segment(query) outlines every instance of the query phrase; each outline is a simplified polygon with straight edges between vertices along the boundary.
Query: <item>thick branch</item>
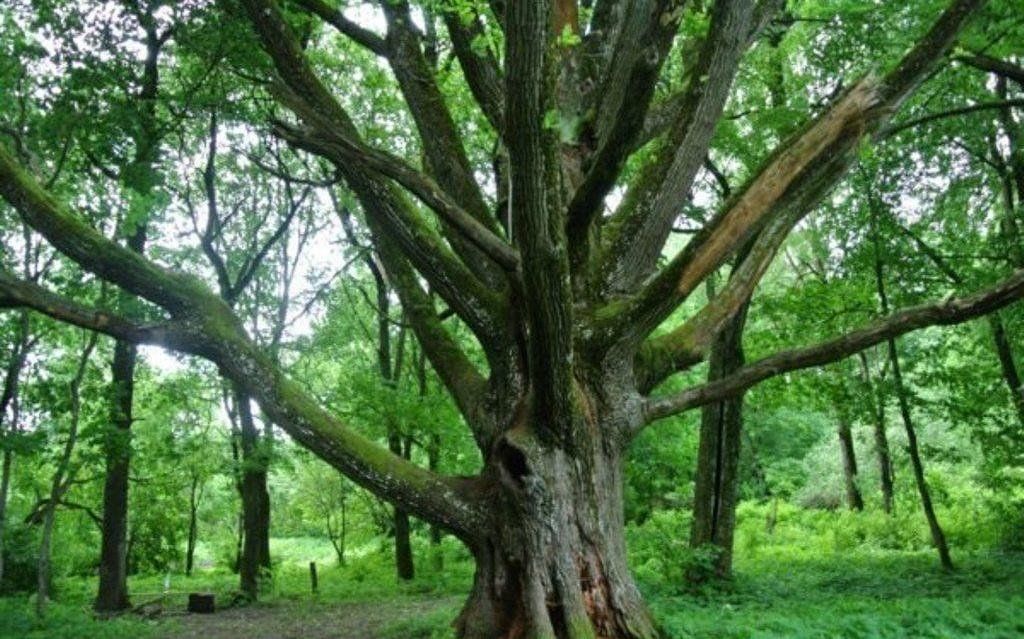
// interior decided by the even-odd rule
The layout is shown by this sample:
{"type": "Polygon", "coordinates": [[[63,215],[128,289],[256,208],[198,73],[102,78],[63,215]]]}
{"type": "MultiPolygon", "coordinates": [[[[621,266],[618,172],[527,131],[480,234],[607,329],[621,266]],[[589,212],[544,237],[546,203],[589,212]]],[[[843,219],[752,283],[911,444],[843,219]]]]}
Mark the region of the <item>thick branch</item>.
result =
{"type": "Polygon", "coordinates": [[[307,11],[317,16],[335,28],[341,33],[379,56],[386,56],[386,47],[384,39],[375,33],[355,23],[344,16],[342,9],[332,7],[322,0],[294,0],[294,2],[307,11]]]}
{"type": "MultiPolygon", "coordinates": [[[[424,55],[420,33],[413,23],[409,4],[403,0],[381,3],[388,26],[386,42],[389,63],[418,131],[427,170],[440,187],[470,216],[493,233],[499,233],[497,221],[488,208],[473,173],[461,135],[435,76],[435,70],[424,55]]],[[[503,286],[502,274],[484,260],[472,243],[466,243],[458,226],[453,230],[445,223],[443,230],[452,247],[465,263],[475,265],[479,277],[492,287],[503,286]]]]}
{"type": "Polygon", "coordinates": [[[550,103],[546,83],[551,62],[547,54],[552,36],[549,21],[551,14],[550,0],[518,0],[506,6],[506,113],[505,142],[509,153],[514,240],[521,252],[524,285],[529,294],[523,299],[529,334],[528,352],[530,384],[534,392],[534,416],[542,438],[557,437],[572,425],[572,340],[567,338],[573,330],[568,263],[565,250],[564,222],[556,205],[558,194],[550,185],[557,183],[552,136],[543,127],[543,117],[550,103]]]}
{"type": "Polygon", "coordinates": [[[17,163],[5,147],[0,143],[0,194],[16,209],[27,224],[46,238],[48,242],[71,259],[98,276],[156,304],[173,313],[186,313],[195,307],[197,301],[210,294],[197,280],[181,274],[172,272],[154,264],[129,249],[112,242],[60,205],[17,163]]]}
{"type": "Polygon", "coordinates": [[[764,380],[787,372],[821,365],[840,360],[879,343],[927,326],[957,324],[991,313],[1024,297],[1024,270],[1019,270],[995,286],[965,297],[951,298],[941,302],[913,307],[900,311],[840,337],[813,345],[781,352],[762,359],[740,369],[734,374],[720,380],[692,388],[672,396],[648,399],[645,412],[648,422],[673,415],[692,408],[727,398],[751,387],[764,380]]]}
{"type": "MultiPolygon", "coordinates": [[[[15,206],[27,223],[44,235],[50,243],[79,265],[163,307],[180,321],[181,332],[167,333],[169,348],[201,356],[217,364],[225,376],[243,387],[261,406],[271,420],[320,457],[369,490],[423,518],[449,528],[467,539],[478,529],[482,506],[468,498],[456,482],[433,474],[393,454],[347,427],[318,405],[306,391],[282,373],[276,364],[247,336],[237,318],[224,303],[199,281],[158,267],[141,256],[105,238],[56,203],[50,195],[13,162],[6,149],[0,146],[0,193],[15,206]]],[[[117,323],[114,319],[18,285],[15,280],[0,295],[0,299],[52,311],[62,321],[77,321],[96,331],[116,330],[120,339],[138,335],[134,327],[117,323]]]]}
{"type": "Polygon", "coordinates": [[[604,199],[614,184],[626,159],[635,146],[635,140],[640,132],[663,65],[673,44],[683,11],[678,0],[640,0],[631,7],[631,12],[618,39],[609,70],[600,91],[594,132],[597,142],[597,150],[587,162],[587,174],[570,202],[567,217],[569,244],[574,251],[574,267],[579,268],[588,257],[580,250],[588,245],[586,239],[591,223],[600,215],[604,199]]]}
{"type": "MultiPolygon", "coordinates": [[[[478,278],[449,251],[435,230],[421,220],[413,207],[390,185],[369,174],[360,163],[351,161],[348,155],[325,156],[333,163],[359,198],[367,214],[378,218],[411,262],[445,301],[455,309],[485,345],[494,340],[497,333],[497,301],[493,292],[484,287],[478,278]]],[[[281,82],[288,87],[282,93],[291,108],[300,110],[299,114],[317,134],[336,142],[341,138],[361,145],[358,132],[348,114],[326,89],[309,64],[297,42],[295,35],[284,20],[276,3],[271,0],[244,0],[243,4],[264,47],[271,57],[281,82]]]]}
{"type": "Polygon", "coordinates": [[[601,257],[603,278],[612,289],[621,291],[633,289],[653,268],[680,208],[684,202],[708,150],[715,126],[720,117],[742,55],[747,46],[753,0],[717,0],[712,11],[710,31],[696,64],[689,74],[690,79],[681,110],[653,161],[644,167],[613,220],[601,257]]]}
{"type": "Polygon", "coordinates": [[[805,174],[776,204],[776,211],[769,216],[771,220],[755,239],[742,262],[734,271],[724,289],[698,313],[667,334],[647,340],[638,354],[637,372],[642,392],[648,391],[671,374],[694,365],[705,358],[714,337],[720,329],[749,299],[792,228],[811,211],[829,190],[836,179],[845,172],[853,158],[845,154],[840,154],[805,174]]]}
{"type": "Polygon", "coordinates": [[[457,231],[503,269],[514,272],[518,267],[519,259],[515,250],[463,209],[428,176],[418,171],[400,158],[386,152],[370,148],[364,144],[339,135],[333,138],[325,138],[318,132],[305,132],[279,125],[276,131],[282,138],[295,145],[323,156],[334,157],[344,157],[349,162],[357,163],[396,181],[439,215],[441,219],[457,231]]]}
{"type": "Polygon", "coordinates": [[[171,323],[140,324],[115,313],[87,306],[49,291],[35,283],[21,279],[0,268],[0,309],[29,308],[59,321],[107,335],[117,339],[139,344],[181,345],[182,332],[171,323]]]}
{"type": "MultiPolygon", "coordinates": [[[[853,155],[858,141],[866,134],[876,134],[902,102],[943,56],[970,15],[985,0],[956,0],[892,71],[879,81],[869,77],[857,83],[827,111],[781,146],[731,204],[718,215],[634,298],[622,305],[621,309],[610,309],[603,315],[612,317],[618,328],[611,331],[613,338],[617,331],[629,337],[642,337],[643,331],[650,332],[684,300],[707,275],[722,265],[735,250],[765,222],[781,197],[805,170],[818,170],[839,155],[853,155]]],[[[842,176],[840,171],[832,179],[832,185],[842,176]]]]}
{"type": "MultiPolygon", "coordinates": [[[[814,161],[844,154],[852,148],[864,129],[867,113],[877,106],[877,79],[867,78],[854,86],[830,109],[802,131],[772,157],[741,193],[688,243],[686,247],[641,291],[616,320],[621,330],[639,338],[651,331],[675,308],[690,295],[707,275],[723,265],[735,249],[765,223],[770,214],[779,210],[777,206],[789,188],[814,161]]],[[[831,186],[841,173],[832,176],[831,186]]]]}
{"type": "Polygon", "coordinates": [[[446,12],[443,17],[451,39],[453,49],[458,59],[468,86],[477,103],[487,119],[497,132],[502,132],[504,122],[504,79],[496,59],[489,49],[482,52],[474,48],[474,40],[482,35],[484,28],[478,17],[466,24],[457,12],[446,12]]]}

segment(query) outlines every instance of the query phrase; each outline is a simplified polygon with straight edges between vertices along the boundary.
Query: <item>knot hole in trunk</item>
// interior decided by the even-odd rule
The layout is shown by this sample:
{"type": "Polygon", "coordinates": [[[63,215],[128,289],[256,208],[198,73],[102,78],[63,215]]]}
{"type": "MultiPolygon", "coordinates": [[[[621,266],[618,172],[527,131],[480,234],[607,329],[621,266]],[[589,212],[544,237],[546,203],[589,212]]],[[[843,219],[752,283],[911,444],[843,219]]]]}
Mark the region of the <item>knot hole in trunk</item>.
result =
{"type": "Polygon", "coordinates": [[[506,440],[502,440],[499,444],[497,453],[500,465],[511,478],[520,486],[524,486],[524,479],[531,474],[531,471],[525,453],[519,448],[510,443],[506,440]]]}

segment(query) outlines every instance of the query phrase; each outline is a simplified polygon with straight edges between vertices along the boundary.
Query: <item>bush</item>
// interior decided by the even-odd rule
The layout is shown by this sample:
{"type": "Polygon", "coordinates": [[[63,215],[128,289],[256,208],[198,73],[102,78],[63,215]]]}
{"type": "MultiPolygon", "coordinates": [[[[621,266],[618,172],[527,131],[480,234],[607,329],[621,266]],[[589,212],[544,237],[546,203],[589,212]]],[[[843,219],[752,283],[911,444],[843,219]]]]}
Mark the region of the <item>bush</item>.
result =
{"type": "Polygon", "coordinates": [[[626,534],[630,563],[639,580],[645,584],[666,592],[675,593],[686,591],[691,581],[701,581],[701,576],[711,572],[718,549],[711,546],[694,549],[689,546],[689,535],[692,523],[692,515],[689,511],[668,510],[655,512],[641,524],[628,524],[626,534]]]}
{"type": "Polygon", "coordinates": [[[7,595],[18,593],[34,592],[37,587],[38,542],[35,529],[29,526],[20,524],[11,524],[5,530],[3,551],[4,565],[4,572],[3,579],[0,583],[0,595],[7,595]]]}

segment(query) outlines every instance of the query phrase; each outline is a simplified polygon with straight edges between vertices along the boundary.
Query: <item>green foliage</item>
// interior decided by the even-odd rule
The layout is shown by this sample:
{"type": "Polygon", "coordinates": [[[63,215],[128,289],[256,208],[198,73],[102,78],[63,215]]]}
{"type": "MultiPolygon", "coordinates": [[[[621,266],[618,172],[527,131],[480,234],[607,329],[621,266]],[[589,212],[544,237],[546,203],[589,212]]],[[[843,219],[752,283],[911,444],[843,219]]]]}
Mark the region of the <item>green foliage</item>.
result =
{"type": "Polygon", "coordinates": [[[37,549],[38,541],[34,529],[25,525],[8,525],[4,532],[3,560],[4,566],[4,578],[0,585],[0,595],[6,596],[16,593],[24,593],[33,591],[37,585],[37,566],[38,556],[37,549]]]}

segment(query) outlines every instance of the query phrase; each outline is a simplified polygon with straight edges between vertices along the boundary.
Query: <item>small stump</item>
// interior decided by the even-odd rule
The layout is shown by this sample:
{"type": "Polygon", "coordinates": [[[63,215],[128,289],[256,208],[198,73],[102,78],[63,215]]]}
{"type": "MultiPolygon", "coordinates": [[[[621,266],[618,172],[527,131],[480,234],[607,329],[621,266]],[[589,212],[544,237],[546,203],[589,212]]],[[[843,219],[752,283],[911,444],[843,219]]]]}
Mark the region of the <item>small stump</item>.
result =
{"type": "Polygon", "coordinates": [[[214,597],[213,593],[190,593],[188,597],[188,604],[187,608],[188,612],[193,613],[207,614],[215,612],[214,597]]]}

